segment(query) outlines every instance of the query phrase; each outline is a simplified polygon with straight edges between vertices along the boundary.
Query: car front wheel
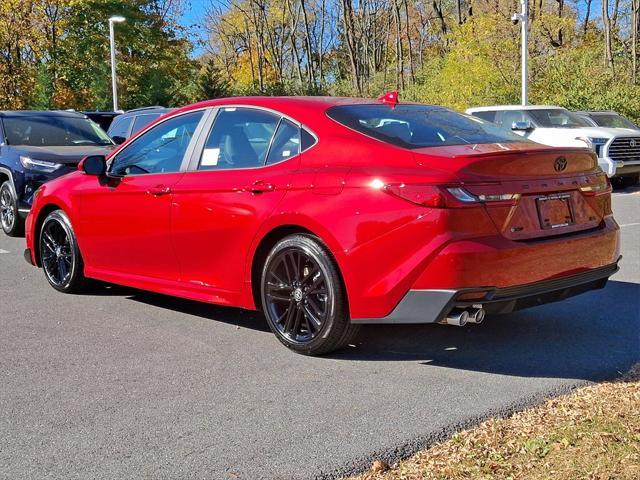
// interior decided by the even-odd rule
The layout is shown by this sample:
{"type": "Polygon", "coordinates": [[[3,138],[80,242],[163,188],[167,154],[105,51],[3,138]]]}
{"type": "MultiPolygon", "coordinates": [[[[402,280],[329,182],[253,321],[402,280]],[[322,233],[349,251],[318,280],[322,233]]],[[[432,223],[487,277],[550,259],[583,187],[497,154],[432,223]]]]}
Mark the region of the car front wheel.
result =
{"type": "Polygon", "coordinates": [[[0,187],[0,223],[5,234],[13,237],[22,235],[23,223],[18,214],[17,201],[10,181],[5,181],[0,187]]]}
{"type": "Polygon", "coordinates": [[[261,287],[262,304],[269,326],[281,343],[299,353],[309,355],[318,355],[336,350],[346,345],[357,332],[357,326],[350,323],[346,296],[336,263],[328,250],[317,238],[310,235],[291,235],[278,242],[270,252],[263,267],[261,287]]]}
{"type": "Polygon", "coordinates": [[[57,290],[66,293],[75,293],[83,290],[88,282],[83,273],[84,266],[73,229],[68,217],[62,210],[56,210],[48,214],[41,227],[39,239],[39,250],[43,270],[50,285],[57,290]]]}

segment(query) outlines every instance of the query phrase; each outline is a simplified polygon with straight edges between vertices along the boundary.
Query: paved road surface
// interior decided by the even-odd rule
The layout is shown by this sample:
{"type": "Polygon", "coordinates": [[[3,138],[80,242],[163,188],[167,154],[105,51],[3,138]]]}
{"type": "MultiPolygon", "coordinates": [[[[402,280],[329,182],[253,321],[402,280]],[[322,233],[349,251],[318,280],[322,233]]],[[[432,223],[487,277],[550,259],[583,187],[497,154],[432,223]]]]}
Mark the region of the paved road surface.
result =
{"type": "Polygon", "coordinates": [[[505,317],[489,318],[483,325],[458,328],[438,325],[366,328],[352,348],[331,358],[304,358],[282,348],[257,314],[234,309],[219,308],[116,287],[85,296],[63,296],[47,286],[41,271],[27,265],[22,258],[23,239],[0,238],[0,478],[121,479],[127,478],[292,479],[331,476],[366,467],[374,456],[389,459],[408,454],[458,427],[491,414],[505,413],[586,381],[614,377],[640,359],[640,191],[615,193],[614,210],[622,227],[623,267],[606,289],[505,317]]]}

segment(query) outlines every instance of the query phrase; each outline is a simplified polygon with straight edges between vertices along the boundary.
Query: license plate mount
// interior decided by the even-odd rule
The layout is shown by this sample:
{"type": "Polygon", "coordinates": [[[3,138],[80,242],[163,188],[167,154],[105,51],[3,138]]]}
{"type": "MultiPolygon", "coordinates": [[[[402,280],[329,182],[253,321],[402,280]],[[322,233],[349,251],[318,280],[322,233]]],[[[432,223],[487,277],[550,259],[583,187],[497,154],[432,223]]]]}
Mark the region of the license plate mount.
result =
{"type": "Polygon", "coordinates": [[[536,201],[539,219],[541,228],[545,230],[559,228],[569,226],[575,223],[573,210],[571,204],[571,196],[568,194],[557,194],[538,197],[536,201]]]}

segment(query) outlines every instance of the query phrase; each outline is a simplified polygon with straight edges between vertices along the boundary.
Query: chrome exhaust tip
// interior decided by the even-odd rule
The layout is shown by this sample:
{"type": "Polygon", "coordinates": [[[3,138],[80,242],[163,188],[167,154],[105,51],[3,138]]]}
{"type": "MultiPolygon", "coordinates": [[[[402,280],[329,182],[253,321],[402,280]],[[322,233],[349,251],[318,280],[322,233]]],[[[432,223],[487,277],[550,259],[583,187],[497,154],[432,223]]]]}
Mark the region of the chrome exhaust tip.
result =
{"type": "Polygon", "coordinates": [[[469,319],[469,312],[466,310],[455,310],[448,314],[445,320],[447,325],[461,326],[465,326],[469,319]]]}
{"type": "Polygon", "coordinates": [[[485,317],[485,312],[484,310],[481,306],[480,308],[476,308],[471,310],[469,314],[469,317],[467,321],[470,323],[479,324],[483,321],[485,317]]]}

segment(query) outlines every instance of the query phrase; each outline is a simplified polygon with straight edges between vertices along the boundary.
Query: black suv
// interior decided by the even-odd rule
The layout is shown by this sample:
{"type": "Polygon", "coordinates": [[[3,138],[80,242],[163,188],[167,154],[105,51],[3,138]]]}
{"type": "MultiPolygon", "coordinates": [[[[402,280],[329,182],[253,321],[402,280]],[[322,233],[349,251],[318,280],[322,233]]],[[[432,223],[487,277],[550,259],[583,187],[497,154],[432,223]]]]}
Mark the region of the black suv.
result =
{"type": "Polygon", "coordinates": [[[173,109],[157,106],[153,106],[130,110],[118,116],[114,119],[107,132],[116,144],[120,144],[147,125],[161,116],[171,111],[173,109]]]}
{"type": "Polygon", "coordinates": [[[81,159],[85,156],[95,154],[105,155],[114,148],[114,143],[100,127],[84,115],[76,112],[58,111],[0,111],[0,221],[3,231],[10,236],[21,235],[24,225],[24,220],[30,208],[34,193],[41,184],[74,170],[81,159]]]}

